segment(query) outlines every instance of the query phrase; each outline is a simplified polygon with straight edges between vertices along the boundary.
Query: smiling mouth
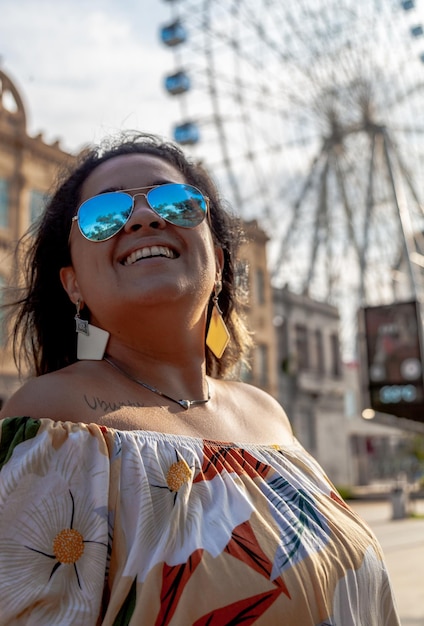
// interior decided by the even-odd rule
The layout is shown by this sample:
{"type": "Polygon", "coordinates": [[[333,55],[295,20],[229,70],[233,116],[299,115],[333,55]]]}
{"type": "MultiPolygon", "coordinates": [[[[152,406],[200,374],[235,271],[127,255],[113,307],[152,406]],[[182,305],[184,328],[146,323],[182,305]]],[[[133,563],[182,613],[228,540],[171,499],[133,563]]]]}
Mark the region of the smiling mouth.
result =
{"type": "Polygon", "coordinates": [[[150,258],[155,257],[163,257],[171,259],[174,259],[178,257],[177,253],[169,248],[164,246],[154,246],[150,247],[147,247],[137,250],[124,259],[122,263],[125,267],[133,264],[142,259],[150,258]]]}

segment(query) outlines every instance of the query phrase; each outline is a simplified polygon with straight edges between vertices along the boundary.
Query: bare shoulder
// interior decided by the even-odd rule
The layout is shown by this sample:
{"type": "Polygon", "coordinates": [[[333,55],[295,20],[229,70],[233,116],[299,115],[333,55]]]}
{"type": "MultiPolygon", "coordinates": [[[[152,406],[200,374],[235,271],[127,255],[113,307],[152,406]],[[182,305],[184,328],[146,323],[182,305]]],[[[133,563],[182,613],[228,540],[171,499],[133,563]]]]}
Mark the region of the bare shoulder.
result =
{"type": "Polygon", "coordinates": [[[249,432],[257,438],[271,441],[292,442],[293,434],[290,422],[281,404],[273,397],[262,389],[246,383],[235,381],[219,381],[220,396],[225,398],[225,402],[231,405],[232,412],[239,416],[240,424],[249,432]]]}
{"type": "Polygon", "coordinates": [[[0,418],[20,416],[28,416],[36,418],[41,418],[62,419],[65,414],[67,419],[72,419],[73,412],[71,409],[73,401],[72,386],[73,375],[68,368],[41,376],[32,378],[27,380],[4,405],[0,413],[0,418]]]}
{"type": "Polygon", "coordinates": [[[63,387],[62,376],[55,372],[50,374],[29,379],[9,398],[2,408],[0,414],[0,418],[20,416],[28,416],[36,418],[50,417],[55,408],[59,395],[61,396],[61,402],[63,402],[63,387]]]}
{"type": "Polygon", "coordinates": [[[247,403],[251,406],[275,412],[280,416],[287,418],[283,408],[278,401],[267,392],[255,386],[239,381],[219,381],[219,384],[235,399],[239,402],[247,403]]]}

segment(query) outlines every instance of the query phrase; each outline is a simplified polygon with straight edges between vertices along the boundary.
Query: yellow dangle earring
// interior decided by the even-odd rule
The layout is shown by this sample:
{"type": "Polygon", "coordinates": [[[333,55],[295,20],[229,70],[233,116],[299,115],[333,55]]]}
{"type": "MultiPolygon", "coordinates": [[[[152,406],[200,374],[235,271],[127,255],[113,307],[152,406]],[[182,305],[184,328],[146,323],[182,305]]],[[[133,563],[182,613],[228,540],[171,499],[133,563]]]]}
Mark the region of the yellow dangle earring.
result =
{"type": "Polygon", "coordinates": [[[213,300],[213,306],[206,339],[206,345],[219,360],[221,358],[230,340],[230,334],[222,316],[222,312],[219,307],[218,300],[218,296],[222,289],[222,284],[221,280],[217,280],[215,284],[213,300]]]}

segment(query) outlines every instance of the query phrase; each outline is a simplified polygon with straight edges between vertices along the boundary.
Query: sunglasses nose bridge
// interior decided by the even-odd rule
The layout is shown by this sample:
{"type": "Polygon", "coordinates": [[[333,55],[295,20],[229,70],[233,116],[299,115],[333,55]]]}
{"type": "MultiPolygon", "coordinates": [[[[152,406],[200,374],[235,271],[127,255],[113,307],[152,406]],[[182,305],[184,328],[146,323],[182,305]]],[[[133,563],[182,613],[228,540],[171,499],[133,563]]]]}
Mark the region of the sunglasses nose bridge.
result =
{"type": "Polygon", "coordinates": [[[134,202],[135,200],[138,196],[144,196],[146,199],[147,201],[147,195],[146,193],[138,192],[139,193],[134,193],[132,197],[133,197],[134,202]]]}
{"type": "Polygon", "coordinates": [[[148,193],[137,192],[132,195],[133,201],[132,210],[125,227],[130,229],[138,226],[142,226],[145,224],[154,225],[165,223],[162,217],[153,209],[148,200],[148,193]],[[143,196],[146,202],[137,202],[138,196],[143,196]],[[152,219],[152,213],[154,217],[152,219]]]}
{"type": "Polygon", "coordinates": [[[134,214],[137,210],[142,209],[142,210],[147,208],[147,209],[151,211],[156,215],[158,215],[157,214],[155,210],[151,205],[148,198],[148,193],[138,192],[133,194],[133,205],[132,214],[134,214]],[[137,203],[137,199],[139,196],[143,196],[145,200],[145,202],[140,204],[141,203],[137,203]]]}
{"type": "Polygon", "coordinates": [[[151,209],[147,199],[147,194],[140,192],[132,194],[132,203],[133,201],[132,210],[132,214],[142,207],[140,206],[144,205],[145,208],[146,206],[151,209]],[[144,197],[145,201],[145,203],[140,202],[137,201],[139,197],[140,196],[144,197]]]}

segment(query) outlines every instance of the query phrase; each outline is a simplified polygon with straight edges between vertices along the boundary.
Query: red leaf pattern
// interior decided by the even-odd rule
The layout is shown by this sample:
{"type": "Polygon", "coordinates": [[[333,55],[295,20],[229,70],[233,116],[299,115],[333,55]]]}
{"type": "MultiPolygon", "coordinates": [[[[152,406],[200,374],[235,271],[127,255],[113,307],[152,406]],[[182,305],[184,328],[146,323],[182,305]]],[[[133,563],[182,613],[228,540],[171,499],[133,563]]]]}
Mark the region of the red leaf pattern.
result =
{"type": "Polygon", "coordinates": [[[204,480],[211,480],[216,476],[224,471],[238,475],[246,474],[252,479],[259,477],[265,478],[270,469],[270,466],[261,462],[248,452],[240,448],[212,445],[205,442],[204,447],[204,462],[201,470],[195,478],[194,483],[204,480]]]}
{"type": "Polygon", "coordinates": [[[234,603],[213,611],[194,622],[193,626],[223,626],[224,623],[227,626],[234,626],[238,624],[249,625],[254,623],[276,600],[281,593],[281,589],[275,589],[234,603]]]}
{"type": "Polygon", "coordinates": [[[154,626],[166,626],[171,620],[178,605],[179,600],[184,590],[185,586],[201,561],[203,550],[197,550],[191,556],[187,562],[176,566],[171,566],[164,564],[163,569],[161,595],[160,593],[161,607],[154,626]]]}

